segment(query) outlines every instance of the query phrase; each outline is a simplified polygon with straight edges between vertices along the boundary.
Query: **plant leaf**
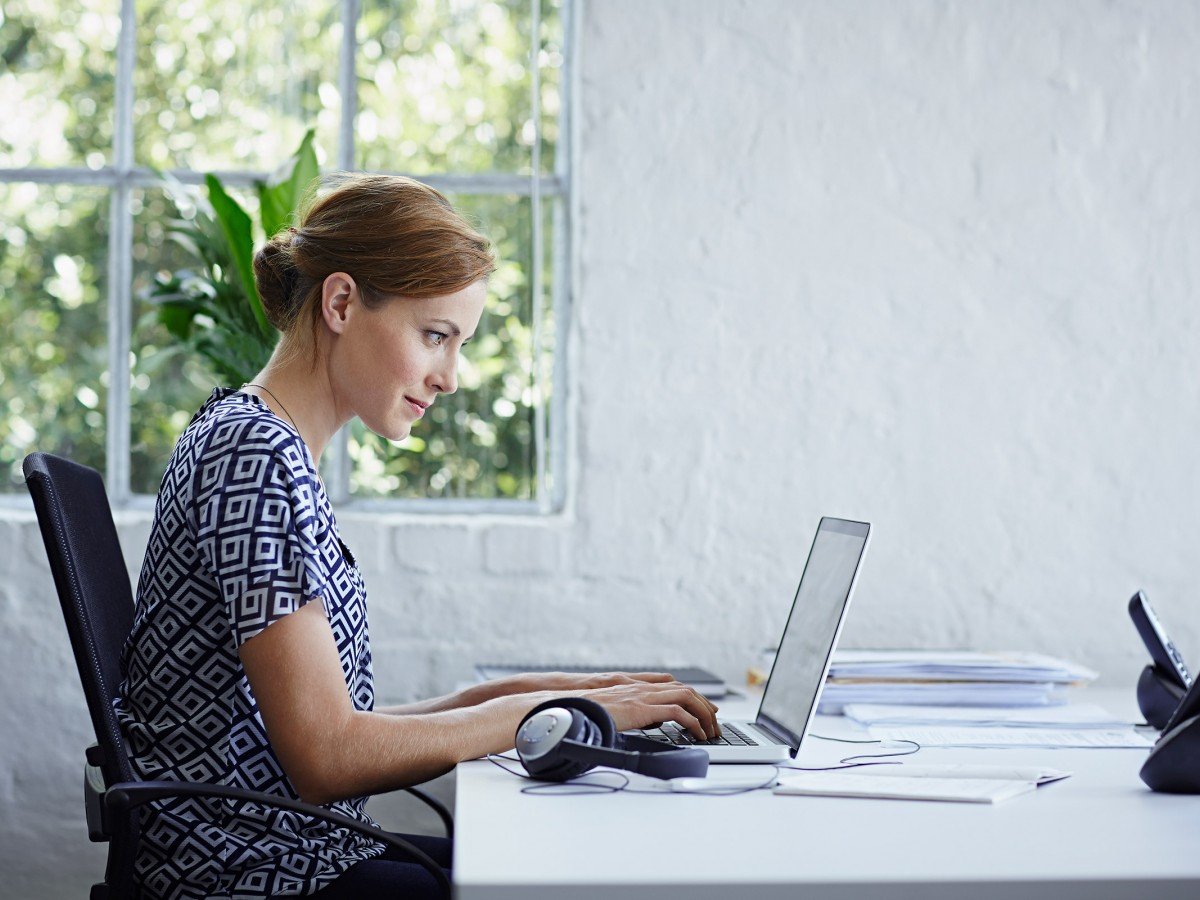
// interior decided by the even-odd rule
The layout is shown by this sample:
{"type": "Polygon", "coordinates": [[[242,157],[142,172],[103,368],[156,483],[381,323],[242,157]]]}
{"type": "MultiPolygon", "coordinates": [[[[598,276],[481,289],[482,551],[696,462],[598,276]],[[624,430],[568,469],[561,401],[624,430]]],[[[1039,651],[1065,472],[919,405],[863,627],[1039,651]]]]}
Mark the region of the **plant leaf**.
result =
{"type": "Polygon", "coordinates": [[[193,302],[172,300],[161,303],[157,310],[157,318],[170,334],[182,341],[187,341],[191,334],[193,321],[199,306],[193,302]]]}
{"type": "Polygon", "coordinates": [[[205,176],[205,182],[208,189],[208,197],[232,255],[237,276],[259,327],[265,337],[274,331],[266,318],[255,284],[252,265],[253,251],[253,240],[250,217],[242,208],[225,190],[218,179],[210,173],[205,176]]]}
{"type": "Polygon", "coordinates": [[[264,235],[269,239],[282,229],[292,224],[293,214],[307,194],[314,186],[319,173],[318,163],[313,145],[315,130],[309,128],[295,153],[268,181],[256,181],[260,205],[260,216],[264,235]]]}

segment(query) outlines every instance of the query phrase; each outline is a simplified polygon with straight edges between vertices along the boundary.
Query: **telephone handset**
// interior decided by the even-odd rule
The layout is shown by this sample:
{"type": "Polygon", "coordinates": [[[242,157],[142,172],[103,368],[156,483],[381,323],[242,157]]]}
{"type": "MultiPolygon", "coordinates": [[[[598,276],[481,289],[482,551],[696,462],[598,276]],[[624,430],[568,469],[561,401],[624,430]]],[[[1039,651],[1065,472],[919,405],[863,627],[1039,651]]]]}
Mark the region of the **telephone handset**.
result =
{"type": "Polygon", "coordinates": [[[1140,710],[1149,723],[1160,730],[1164,728],[1192,683],[1192,677],[1179,653],[1143,592],[1138,590],[1128,603],[1129,614],[1153,662],[1142,671],[1137,687],[1137,697],[1140,710]]]}

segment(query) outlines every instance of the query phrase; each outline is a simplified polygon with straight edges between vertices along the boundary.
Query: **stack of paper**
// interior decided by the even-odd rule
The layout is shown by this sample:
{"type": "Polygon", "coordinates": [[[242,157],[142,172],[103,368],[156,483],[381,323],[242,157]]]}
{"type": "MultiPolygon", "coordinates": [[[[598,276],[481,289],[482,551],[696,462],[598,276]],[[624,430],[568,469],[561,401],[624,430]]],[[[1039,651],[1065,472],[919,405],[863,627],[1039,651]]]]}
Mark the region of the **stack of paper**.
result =
{"type": "Polygon", "coordinates": [[[986,747],[1074,747],[1143,748],[1153,745],[1151,739],[1134,731],[1130,723],[1113,716],[1096,704],[1079,704],[1057,707],[1010,709],[975,707],[880,706],[861,704],[848,704],[843,711],[846,716],[867,728],[872,739],[913,741],[923,746],[986,747]]]}
{"type": "Polygon", "coordinates": [[[1029,708],[957,707],[929,706],[897,706],[858,704],[848,704],[842,712],[846,717],[866,727],[949,726],[998,727],[1036,729],[1057,728],[1086,729],[1109,729],[1129,727],[1129,723],[1112,715],[1097,704],[1082,703],[1061,706],[1029,708]]]}
{"type": "Polygon", "coordinates": [[[838,650],[834,654],[829,673],[829,678],[858,678],[912,680],[1022,681],[1035,682],[1080,683],[1096,679],[1097,673],[1079,665],[1041,654],[1026,652],[994,652],[931,650],[838,650]]]}
{"type": "Polygon", "coordinates": [[[924,747],[1000,748],[1129,748],[1144,749],[1154,746],[1154,740],[1127,725],[1121,728],[1022,728],[1000,727],[908,726],[873,726],[868,729],[871,739],[911,741],[924,747]]]}
{"type": "Polygon", "coordinates": [[[1094,680],[1098,675],[1090,669],[1045,655],[1021,652],[995,653],[952,651],[845,650],[834,653],[819,712],[837,715],[848,704],[894,704],[936,706],[1017,707],[1053,706],[1067,702],[1066,687],[1094,680]]]}
{"type": "Polygon", "coordinates": [[[874,704],[911,704],[957,706],[1025,707],[1062,705],[1069,701],[1066,687],[1049,683],[942,683],[930,682],[917,684],[896,682],[868,683],[829,682],[822,696],[818,711],[823,714],[839,715],[846,705],[857,703],[874,704]]]}

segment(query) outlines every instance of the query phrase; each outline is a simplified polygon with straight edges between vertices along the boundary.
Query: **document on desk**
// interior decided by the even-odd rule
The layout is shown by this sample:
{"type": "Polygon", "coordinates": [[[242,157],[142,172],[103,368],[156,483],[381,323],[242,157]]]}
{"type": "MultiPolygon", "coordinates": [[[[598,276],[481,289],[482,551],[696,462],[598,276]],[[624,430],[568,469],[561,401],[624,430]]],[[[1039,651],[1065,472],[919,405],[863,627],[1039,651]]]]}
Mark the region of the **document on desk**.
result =
{"type": "Polygon", "coordinates": [[[1110,730],[1126,729],[1130,723],[1111,714],[1097,704],[1075,703],[1062,706],[1013,708],[920,706],[857,704],[847,705],[843,711],[844,716],[864,726],[944,726],[1073,729],[1096,728],[1110,730]]]}
{"type": "Polygon", "coordinates": [[[1067,686],[1051,683],[993,682],[866,681],[829,681],[822,695],[818,713],[839,715],[846,706],[853,704],[968,706],[1012,707],[1055,706],[1069,702],[1070,697],[1067,686]]]}
{"type": "Polygon", "coordinates": [[[828,796],[885,799],[902,799],[978,803],[997,803],[1037,789],[1037,782],[1005,779],[959,778],[890,776],[875,774],[847,774],[839,772],[814,772],[782,775],[774,792],[778,795],[828,796]]]}
{"type": "Polygon", "coordinates": [[[1139,733],[1130,727],[1119,729],[1085,728],[975,727],[936,726],[871,726],[868,730],[872,739],[912,741],[926,747],[1005,748],[1150,748],[1155,743],[1151,737],[1139,733]]]}
{"type": "Polygon", "coordinates": [[[853,774],[873,777],[940,778],[1027,781],[1040,785],[1058,781],[1070,777],[1072,773],[1043,766],[1012,766],[964,763],[924,764],[914,763],[901,763],[893,765],[865,765],[855,770],[853,774]]]}
{"type": "Polygon", "coordinates": [[[910,704],[948,706],[1028,707],[1059,705],[1068,702],[1067,686],[1086,683],[1098,677],[1095,671],[1071,662],[1039,654],[1020,652],[989,653],[969,651],[921,650],[837,650],[833,656],[818,712],[837,715],[848,704],[910,704]]]}

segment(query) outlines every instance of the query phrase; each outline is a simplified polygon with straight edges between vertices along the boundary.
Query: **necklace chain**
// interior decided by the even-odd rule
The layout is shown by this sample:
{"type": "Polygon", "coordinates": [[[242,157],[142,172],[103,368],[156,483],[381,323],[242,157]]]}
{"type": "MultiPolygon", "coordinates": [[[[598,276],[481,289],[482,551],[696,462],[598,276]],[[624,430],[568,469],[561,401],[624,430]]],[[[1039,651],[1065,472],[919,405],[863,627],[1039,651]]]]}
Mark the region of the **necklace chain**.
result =
{"type": "Polygon", "coordinates": [[[275,401],[294,428],[299,433],[300,430],[294,419],[276,395],[269,389],[263,385],[255,383],[244,383],[241,388],[254,387],[263,391],[275,401]]]}

